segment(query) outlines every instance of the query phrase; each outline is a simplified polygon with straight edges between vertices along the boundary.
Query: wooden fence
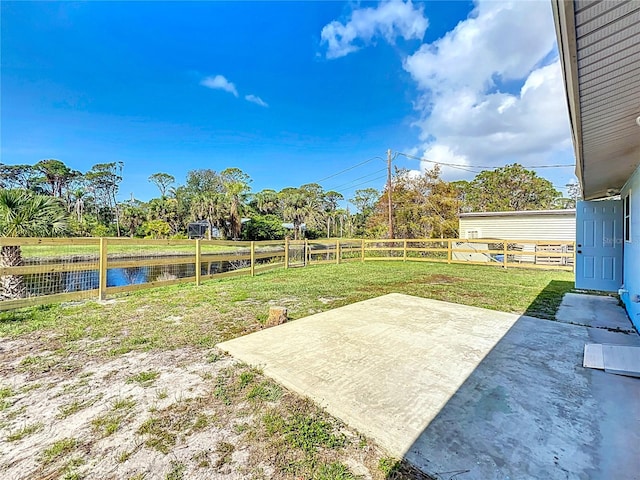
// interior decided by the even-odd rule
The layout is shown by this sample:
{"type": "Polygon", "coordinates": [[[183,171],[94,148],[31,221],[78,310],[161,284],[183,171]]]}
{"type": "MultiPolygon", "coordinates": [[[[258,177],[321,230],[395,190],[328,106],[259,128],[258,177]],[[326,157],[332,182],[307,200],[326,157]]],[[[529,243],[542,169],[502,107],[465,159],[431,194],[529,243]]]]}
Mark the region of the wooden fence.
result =
{"type": "Polygon", "coordinates": [[[558,241],[462,239],[339,239],[253,242],[193,240],[157,240],[118,238],[0,238],[0,247],[20,247],[21,260],[15,267],[0,263],[0,311],[24,307],[93,297],[104,300],[111,294],[188,282],[200,285],[204,280],[243,275],[252,275],[276,268],[290,268],[327,263],[382,261],[416,261],[484,265],[506,268],[517,267],[572,270],[575,264],[575,242],[558,241]]]}

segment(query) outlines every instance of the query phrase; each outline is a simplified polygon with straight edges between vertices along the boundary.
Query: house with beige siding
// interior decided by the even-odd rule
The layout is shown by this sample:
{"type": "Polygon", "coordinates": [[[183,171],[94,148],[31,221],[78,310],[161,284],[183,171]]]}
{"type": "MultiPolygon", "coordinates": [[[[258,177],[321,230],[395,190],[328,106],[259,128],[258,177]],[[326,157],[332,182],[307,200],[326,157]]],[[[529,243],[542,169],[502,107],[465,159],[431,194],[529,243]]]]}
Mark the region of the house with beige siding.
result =
{"type": "Polygon", "coordinates": [[[459,237],[465,239],[531,240],[574,241],[576,233],[576,225],[575,221],[576,213],[575,209],[557,210],[512,211],[504,212],[484,212],[464,213],[459,215],[459,237]]]}
{"type": "Polygon", "coordinates": [[[552,0],[560,61],[562,68],[576,161],[576,175],[581,185],[584,201],[578,203],[576,221],[576,288],[618,292],[635,327],[640,328],[640,43],[640,1],[598,2],[552,0]]]}
{"type": "MultiPolygon", "coordinates": [[[[455,260],[482,261],[481,255],[485,256],[487,262],[494,260],[502,261],[504,257],[500,255],[494,256],[479,253],[491,249],[492,241],[508,240],[507,247],[511,252],[509,262],[528,264],[573,266],[573,255],[576,230],[576,209],[564,209],[562,210],[545,210],[465,213],[459,215],[459,238],[473,241],[459,243],[455,245],[465,250],[478,250],[477,254],[454,254],[455,260]],[[549,256],[541,256],[542,252],[548,252],[549,256]]],[[[492,248],[503,248],[504,242],[499,242],[492,248]]]]}

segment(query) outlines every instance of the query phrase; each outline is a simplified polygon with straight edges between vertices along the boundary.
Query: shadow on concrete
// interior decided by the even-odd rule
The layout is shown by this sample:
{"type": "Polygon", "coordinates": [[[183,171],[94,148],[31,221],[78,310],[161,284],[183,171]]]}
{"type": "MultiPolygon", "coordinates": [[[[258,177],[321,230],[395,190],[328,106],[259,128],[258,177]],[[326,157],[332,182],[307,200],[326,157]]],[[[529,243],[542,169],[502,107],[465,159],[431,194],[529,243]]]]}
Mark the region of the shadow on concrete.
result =
{"type": "MultiPolygon", "coordinates": [[[[584,343],[604,343],[640,345],[640,337],[600,329],[549,321],[524,315],[520,317],[488,353],[435,416],[425,414],[431,420],[386,479],[484,480],[499,479],[585,479],[640,478],[640,429],[633,427],[640,423],[640,380],[581,367],[584,343]]],[[[552,281],[528,308],[526,313],[552,318],[565,293],[573,288],[572,282],[552,281]]]]}
{"type": "MultiPolygon", "coordinates": [[[[553,321],[394,293],[389,294],[341,307],[218,344],[220,349],[251,365],[256,365],[286,388],[306,396],[401,460],[398,470],[387,474],[388,480],[399,478],[429,478],[411,470],[410,465],[438,480],[571,479],[639,479],[640,462],[640,381],[581,367],[585,343],[640,345],[639,335],[621,333],[567,321],[553,321]]],[[[571,288],[570,282],[551,282],[526,311],[553,318],[563,293],[571,288]]],[[[577,316],[585,307],[579,302],[566,311],[577,316]]],[[[588,310],[599,309],[600,302],[590,301],[588,310]]]]}
{"type": "Polygon", "coordinates": [[[570,281],[566,281],[552,280],[547,285],[527,308],[523,315],[539,318],[553,320],[565,294],[571,292],[574,288],[574,282],[570,281]]]}

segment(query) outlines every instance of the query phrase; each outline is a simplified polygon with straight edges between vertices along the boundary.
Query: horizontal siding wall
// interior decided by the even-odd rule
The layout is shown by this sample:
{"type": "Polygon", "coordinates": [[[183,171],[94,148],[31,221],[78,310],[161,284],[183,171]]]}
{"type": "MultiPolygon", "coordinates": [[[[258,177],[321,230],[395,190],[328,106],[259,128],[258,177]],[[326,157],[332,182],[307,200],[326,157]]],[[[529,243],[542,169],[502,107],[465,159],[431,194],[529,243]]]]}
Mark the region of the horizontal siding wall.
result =
{"type": "Polygon", "coordinates": [[[640,296],[640,168],[639,166],[621,192],[621,198],[623,199],[630,193],[631,209],[630,207],[631,216],[630,241],[624,243],[623,258],[623,286],[626,291],[620,296],[627,310],[629,316],[636,328],[640,329],[640,303],[634,300],[640,296]]]}
{"type": "Polygon", "coordinates": [[[537,240],[559,240],[574,241],[576,232],[575,214],[555,215],[535,215],[483,217],[460,217],[459,238],[469,238],[467,231],[478,231],[478,238],[537,240]]]}

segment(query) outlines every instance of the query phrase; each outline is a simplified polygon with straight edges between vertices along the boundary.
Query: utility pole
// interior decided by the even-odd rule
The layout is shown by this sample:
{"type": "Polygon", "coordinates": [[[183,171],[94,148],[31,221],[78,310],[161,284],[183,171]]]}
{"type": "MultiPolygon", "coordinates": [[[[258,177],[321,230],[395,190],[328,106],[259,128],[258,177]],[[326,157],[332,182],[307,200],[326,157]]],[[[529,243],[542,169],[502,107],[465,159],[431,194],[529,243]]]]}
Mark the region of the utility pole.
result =
{"type": "Polygon", "coordinates": [[[391,149],[387,149],[387,182],[388,204],[388,231],[389,239],[393,239],[394,237],[393,221],[392,198],[392,188],[391,165],[392,160],[391,153],[391,149]]]}

